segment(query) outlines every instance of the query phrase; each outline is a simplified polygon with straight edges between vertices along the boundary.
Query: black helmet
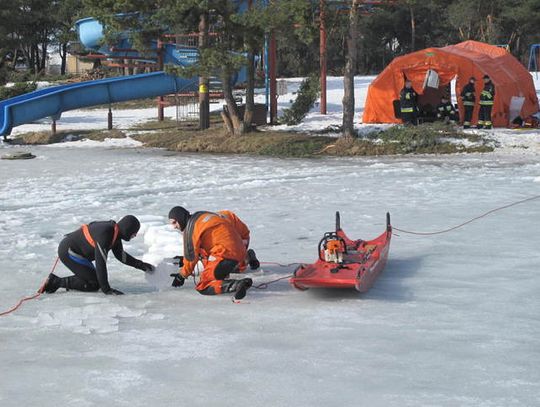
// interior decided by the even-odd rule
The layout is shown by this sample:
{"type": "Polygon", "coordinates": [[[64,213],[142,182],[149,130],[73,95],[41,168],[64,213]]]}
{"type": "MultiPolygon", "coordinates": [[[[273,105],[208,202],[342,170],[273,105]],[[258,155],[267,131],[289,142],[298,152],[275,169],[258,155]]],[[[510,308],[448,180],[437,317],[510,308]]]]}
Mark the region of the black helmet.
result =
{"type": "Polygon", "coordinates": [[[132,237],[134,235],[139,231],[140,227],[140,222],[135,216],[131,215],[127,215],[120,220],[117,224],[119,227],[119,235],[122,240],[129,241],[132,237]]]}
{"type": "Polygon", "coordinates": [[[174,206],[170,211],[168,217],[170,219],[172,219],[178,222],[181,231],[182,231],[186,228],[187,222],[191,215],[189,211],[188,211],[184,208],[180,206],[174,206]]]}

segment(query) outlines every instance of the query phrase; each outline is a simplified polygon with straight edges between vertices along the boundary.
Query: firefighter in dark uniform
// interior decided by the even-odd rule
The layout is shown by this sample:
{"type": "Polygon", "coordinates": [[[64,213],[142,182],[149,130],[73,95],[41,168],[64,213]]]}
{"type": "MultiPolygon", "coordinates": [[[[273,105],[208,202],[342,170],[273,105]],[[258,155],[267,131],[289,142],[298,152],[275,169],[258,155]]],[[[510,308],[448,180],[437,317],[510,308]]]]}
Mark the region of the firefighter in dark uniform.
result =
{"type": "Polygon", "coordinates": [[[484,87],[480,95],[480,102],[479,100],[480,108],[478,126],[478,128],[492,129],[492,124],[491,115],[494,102],[495,92],[495,88],[488,75],[484,75],[483,79],[484,83],[484,87]]]}
{"type": "Polygon", "coordinates": [[[417,94],[412,87],[412,82],[406,78],[404,87],[400,93],[400,103],[401,117],[404,124],[408,124],[417,125],[417,110],[418,112],[417,103],[417,94]]]}
{"type": "Polygon", "coordinates": [[[89,292],[94,292],[101,289],[104,294],[121,296],[122,292],[111,287],[108,282],[107,263],[108,253],[111,249],[116,258],[123,263],[146,272],[153,272],[153,266],[131,256],[123,250],[122,240],[128,241],[135,237],[141,225],[135,216],[129,215],[124,217],[117,223],[113,221],[105,221],[93,222],[83,225],[75,231],[66,235],[59,245],[58,252],[59,258],[75,275],[61,278],[51,273],[43,289],[47,293],[53,293],[60,288],[89,292]]]}
{"type": "Polygon", "coordinates": [[[441,96],[441,101],[437,108],[437,119],[446,123],[455,123],[458,118],[457,112],[452,104],[449,100],[448,96],[441,96]]]}
{"type": "Polygon", "coordinates": [[[476,99],[475,94],[475,77],[470,77],[469,81],[462,91],[460,95],[462,98],[464,109],[464,120],[463,125],[464,129],[470,128],[476,99]]]}

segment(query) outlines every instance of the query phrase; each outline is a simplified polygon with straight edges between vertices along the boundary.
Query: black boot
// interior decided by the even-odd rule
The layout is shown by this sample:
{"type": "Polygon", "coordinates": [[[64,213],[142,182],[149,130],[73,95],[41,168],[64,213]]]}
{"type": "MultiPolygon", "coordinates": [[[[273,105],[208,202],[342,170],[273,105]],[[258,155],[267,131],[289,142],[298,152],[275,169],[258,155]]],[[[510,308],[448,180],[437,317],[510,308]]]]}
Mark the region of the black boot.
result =
{"type": "Polygon", "coordinates": [[[247,290],[251,287],[253,283],[252,279],[248,278],[237,280],[223,280],[222,291],[227,293],[234,292],[235,294],[233,299],[237,300],[243,299],[246,296],[247,290]]]}
{"type": "Polygon", "coordinates": [[[41,292],[52,293],[56,292],[61,286],[61,281],[62,279],[51,273],[49,275],[47,280],[41,291],[41,292]]]}
{"type": "Polygon", "coordinates": [[[243,299],[246,295],[248,289],[252,286],[253,282],[251,278],[247,278],[239,280],[236,291],[234,297],[235,300],[239,300],[243,299]]]}
{"type": "Polygon", "coordinates": [[[260,263],[256,256],[256,254],[253,249],[249,249],[247,252],[248,263],[251,270],[255,270],[259,268],[260,267],[260,263]]]}
{"type": "Polygon", "coordinates": [[[95,292],[99,290],[99,284],[97,280],[93,280],[87,281],[82,279],[77,276],[70,276],[61,279],[60,283],[60,287],[66,288],[66,290],[74,290],[86,292],[95,292]]]}

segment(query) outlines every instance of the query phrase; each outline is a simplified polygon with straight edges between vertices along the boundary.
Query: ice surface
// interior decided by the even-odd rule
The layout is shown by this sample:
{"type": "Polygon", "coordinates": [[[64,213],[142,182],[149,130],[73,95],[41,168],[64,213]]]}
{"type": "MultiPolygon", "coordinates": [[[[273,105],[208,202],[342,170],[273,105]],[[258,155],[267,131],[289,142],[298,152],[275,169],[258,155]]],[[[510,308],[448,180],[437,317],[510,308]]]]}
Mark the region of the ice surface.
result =
{"type": "MultiPolygon", "coordinates": [[[[39,158],[26,161],[0,161],[0,271],[0,309],[5,310],[24,295],[32,294],[51,268],[62,236],[87,221],[117,219],[131,212],[143,222],[139,235],[125,246],[132,255],[161,265],[153,276],[125,266],[109,256],[110,284],[127,295],[117,297],[61,290],[24,304],[17,312],[0,320],[0,405],[155,406],[183,405],[296,406],[539,406],[540,402],[539,236],[540,200],[498,212],[455,232],[431,237],[396,235],[392,241],[389,264],[372,289],[364,296],[352,291],[295,291],[285,279],[262,290],[252,289],[242,304],[233,304],[229,296],[203,297],[194,290],[192,278],[180,289],[170,288],[168,259],[182,252],[181,236],[166,224],[169,208],[180,204],[191,210],[234,209],[252,229],[252,243],[262,262],[312,262],[316,257],[316,246],[323,233],[334,228],[334,212],[340,209],[343,228],[353,238],[373,238],[384,230],[386,210],[390,212],[395,227],[429,232],[454,225],[493,208],[540,193],[540,165],[535,155],[469,155],[448,157],[334,158],[311,160],[212,155],[166,154],[158,150],[122,149],[57,149],[37,146],[31,150],[39,158]]],[[[262,270],[251,274],[256,284],[286,276],[295,268],[263,263],[262,270]]]]}
{"type": "MultiPolygon", "coordinates": [[[[175,154],[134,148],[140,144],[131,139],[65,142],[60,147],[32,147],[37,159],[26,161],[0,161],[0,268],[4,276],[0,285],[0,311],[6,309],[24,295],[32,294],[52,267],[61,236],[92,220],[117,219],[130,212],[142,220],[139,235],[125,246],[128,253],[158,266],[153,275],[130,269],[109,256],[110,285],[127,293],[123,296],[59,291],[24,304],[16,313],[0,320],[0,405],[155,406],[183,405],[292,406],[540,406],[539,242],[538,231],[540,201],[533,201],[489,216],[458,231],[433,237],[394,235],[387,268],[368,294],[319,290],[294,291],[284,279],[263,290],[252,289],[243,303],[234,305],[228,296],[204,297],[195,292],[191,278],[179,289],[170,288],[170,273],[178,271],[171,258],[182,253],[182,237],[166,223],[170,207],[181,204],[191,210],[234,209],[252,229],[252,243],[264,265],[251,275],[256,284],[287,276],[296,266],[282,267],[273,263],[312,262],[320,236],[333,228],[335,210],[341,210],[343,228],[353,238],[371,238],[383,232],[386,211],[391,212],[393,224],[404,229],[431,231],[450,227],[493,208],[540,193],[539,131],[496,130],[485,132],[501,146],[496,154],[438,157],[355,158],[306,160],[175,154]]],[[[315,130],[341,124],[342,78],[328,78],[328,116],[319,115],[317,105],[296,130],[315,130]]],[[[58,129],[106,129],[107,110],[64,112],[58,129]]],[[[156,109],[114,111],[114,126],[121,128],[156,117],[156,109]]],[[[356,118],[360,118],[367,89],[374,76],[355,78],[356,118]]],[[[289,79],[289,94],[279,97],[279,111],[291,104],[302,78],[289,79]]],[[[46,121],[14,128],[14,133],[50,128],[46,121]]],[[[362,134],[385,127],[357,124],[362,134]]],[[[54,271],[59,275],[71,274],[62,264],[54,271]]],[[[174,108],[167,108],[166,115],[174,118],[174,108]]],[[[17,148],[0,144],[1,149],[17,148]]]]}

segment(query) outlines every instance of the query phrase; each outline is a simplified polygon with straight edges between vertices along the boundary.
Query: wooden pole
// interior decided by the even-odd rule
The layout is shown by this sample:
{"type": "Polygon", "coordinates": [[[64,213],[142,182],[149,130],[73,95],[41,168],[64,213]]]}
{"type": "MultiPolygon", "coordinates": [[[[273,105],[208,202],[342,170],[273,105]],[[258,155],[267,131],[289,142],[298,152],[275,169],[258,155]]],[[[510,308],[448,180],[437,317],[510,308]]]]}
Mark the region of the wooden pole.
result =
{"type": "Polygon", "coordinates": [[[275,35],[276,34],[272,33],[270,39],[269,53],[270,75],[270,124],[275,124],[277,121],[277,83],[276,79],[277,69],[277,47],[275,35]]]}
{"type": "MultiPolygon", "coordinates": [[[[164,69],[163,43],[159,38],[157,42],[158,60],[158,67],[159,71],[163,71],[164,69]]],[[[158,120],[163,122],[164,118],[164,96],[159,96],[158,99],[158,120]]]]}
{"type": "Polygon", "coordinates": [[[110,106],[109,105],[108,116],[108,130],[112,130],[113,128],[113,116],[112,111],[110,106]]]}

